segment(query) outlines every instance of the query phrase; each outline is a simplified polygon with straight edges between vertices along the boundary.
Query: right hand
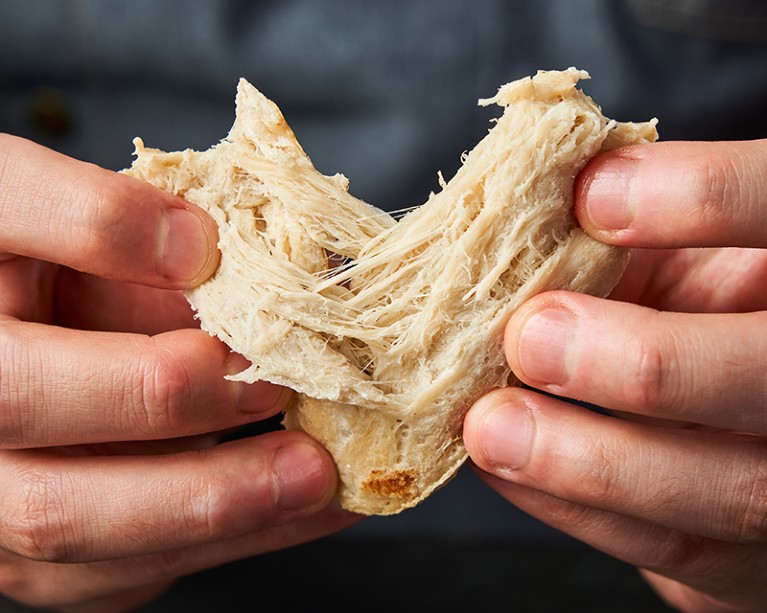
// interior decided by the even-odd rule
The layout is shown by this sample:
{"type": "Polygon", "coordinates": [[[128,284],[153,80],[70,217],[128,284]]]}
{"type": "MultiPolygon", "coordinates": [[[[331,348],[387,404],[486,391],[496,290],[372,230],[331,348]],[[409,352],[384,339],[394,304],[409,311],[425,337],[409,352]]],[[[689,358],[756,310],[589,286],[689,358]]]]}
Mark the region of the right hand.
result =
{"type": "Polygon", "coordinates": [[[547,292],[532,298],[513,314],[505,330],[504,347],[511,370],[532,389],[506,388],[490,392],[470,409],[463,429],[467,448],[483,479],[509,501],[548,524],[638,568],[655,591],[672,606],[691,613],[767,612],[767,311],[767,140],[736,142],[667,142],[613,150],[596,156],[579,176],[575,213],[585,231],[598,240],[635,249],[629,267],[610,301],[568,292],[547,292]],[[560,399],[578,399],[606,409],[609,416],[560,399]]]}
{"type": "Polygon", "coordinates": [[[177,577],[241,558],[299,543],[339,530],[358,519],[329,505],[338,483],[332,458],[303,433],[282,431],[220,444],[217,433],[273,416],[286,406],[288,391],[264,382],[249,385],[225,380],[225,375],[243,369],[245,360],[196,327],[189,307],[180,291],[203,282],[217,269],[216,225],[201,209],[138,180],[65,157],[20,138],[0,134],[0,488],[0,592],[23,603],[85,613],[121,611],[143,604],[166,590],[177,577]]]}

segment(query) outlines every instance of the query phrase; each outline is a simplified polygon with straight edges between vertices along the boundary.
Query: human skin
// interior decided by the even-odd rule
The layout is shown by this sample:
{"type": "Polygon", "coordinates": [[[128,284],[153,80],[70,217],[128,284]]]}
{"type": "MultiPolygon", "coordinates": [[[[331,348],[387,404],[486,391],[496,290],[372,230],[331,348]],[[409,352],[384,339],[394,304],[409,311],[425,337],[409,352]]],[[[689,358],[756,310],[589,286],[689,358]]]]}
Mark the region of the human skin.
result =
{"type": "Polygon", "coordinates": [[[245,360],[199,329],[180,290],[197,285],[214,273],[218,260],[216,224],[199,208],[135,179],[77,161],[20,138],[0,134],[0,492],[0,592],[23,603],[79,613],[113,612],[130,609],[159,595],[180,576],[240,558],[285,547],[332,533],[358,520],[332,503],[337,477],[331,457],[303,433],[280,431],[223,443],[220,434],[277,414],[289,400],[288,391],[264,382],[249,385],[227,381],[224,376],[242,370],[245,360]]]}
{"type": "Polygon", "coordinates": [[[609,300],[555,291],[532,298],[511,318],[505,332],[505,354],[515,374],[535,390],[510,388],[492,391],[477,402],[466,416],[464,437],[470,455],[483,479],[514,505],[553,526],[636,567],[661,597],[679,610],[691,612],[765,611],[767,604],[767,352],[767,140],[746,142],[696,143],[673,142],[625,148],[600,155],[588,165],[577,179],[575,212],[583,228],[597,240],[634,249],[628,270],[609,300]],[[577,399],[608,409],[605,415],[561,399],[577,399]]]}

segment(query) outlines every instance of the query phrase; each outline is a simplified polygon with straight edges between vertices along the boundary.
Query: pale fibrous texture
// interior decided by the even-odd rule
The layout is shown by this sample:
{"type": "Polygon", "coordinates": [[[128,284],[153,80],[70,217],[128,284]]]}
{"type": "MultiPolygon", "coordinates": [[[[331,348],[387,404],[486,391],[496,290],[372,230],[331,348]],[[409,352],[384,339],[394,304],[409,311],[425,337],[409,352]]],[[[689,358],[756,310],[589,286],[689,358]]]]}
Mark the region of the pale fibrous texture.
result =
{"type": "Polygon", "coordinates": [[[466,156],[458,173],[424,204],[398,220],[349,194],[343,175],[325,176],[315,169],[275,105],[243,79],[238,86],[236,119],[229,135],[210,150],[167,153],[147,148],[136,138],[136,161],[127,172],[201,206],[219,225],[221,264],[213,278],[186,294],[204,329],[250,360],[252,366],[231,378],[248,382],[266,380],[292,388],[296,393],[284,419],[287,428],[304,430],[332,453],[340,476],[339,496],[343,507],[364,514],[392,514],[417,504],[452,477],[467,457],[461,438],[463,417],[473,401],[492,388],[514,384],[502,350],[502,330],[511,313],[532,295],[556,288],[605,296],[619,279],[626,262],[627,252],[592,240],[578,227],[571,210],[574,177],[590,158],[603,149],[656,139],[655,122],[632,124],[606,120],[598,106],[575,85],[587,74],[574,69],[545,72],[501,86],[496,96],[480,104],[498,104],[504,109],[483,140],[466,156]]]}

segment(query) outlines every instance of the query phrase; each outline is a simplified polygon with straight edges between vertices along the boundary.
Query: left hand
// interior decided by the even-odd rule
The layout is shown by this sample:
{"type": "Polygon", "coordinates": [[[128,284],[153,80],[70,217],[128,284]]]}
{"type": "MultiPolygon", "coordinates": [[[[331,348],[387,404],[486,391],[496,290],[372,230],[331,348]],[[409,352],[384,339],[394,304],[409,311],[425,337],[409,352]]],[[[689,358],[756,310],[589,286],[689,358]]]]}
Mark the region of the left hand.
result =
{"type": "Polygon", "coordinates": [[[24,139],[0,134],[0,594],[30,606],[76,613],[114,613],[138,607],[160,595],[180,576],[325,536],[359,520],[331,504],[337,485],[336,467],[326,450],[302,432],[279,431],[222,443],[222,433],[275,416],[289,401],[284,389],[262,381],[251,385],[226,380],[224,375],[242,370],[248,362],[197,326],[181,290],[203,283],[215,270],[218,262],[215,222],[197,207],[136,179],[66,157],[24,139]]]}
{"type": "Polygon", "coordinates": [[[619,150],[598,156],[580,176],[576,209],[582,227],[600,241],[639,248],[613,297],[623,302],[553,291],[530,300],[509,320],[504,345],[510,366],[522,382],[556,396],[576,399],[615,410],[605,415],[536,391],[514,388],[495,390],[478,401],[466,417],[464,439],[482,478],[509,501],[543,521],[639,568],[656,591],[673,606],[688,612],[767,611],[767,315],[767,167],[767,140],[748,143],[665,143],[619,150]],[[624,215],[603,213],[607,207],[623,207],[624,215]]]}

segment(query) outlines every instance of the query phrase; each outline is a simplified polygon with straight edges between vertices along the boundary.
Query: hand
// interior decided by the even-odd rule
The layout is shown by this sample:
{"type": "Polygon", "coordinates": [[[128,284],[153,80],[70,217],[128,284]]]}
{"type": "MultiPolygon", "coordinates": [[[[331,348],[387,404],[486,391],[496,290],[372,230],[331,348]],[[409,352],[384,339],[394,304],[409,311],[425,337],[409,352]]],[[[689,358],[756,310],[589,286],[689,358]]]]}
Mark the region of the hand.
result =
{"type": "Polygon", "coordinates": [[[464,436],[470,455],[486,481],[512,503],[553,526],[642,569],[644,576],[661,596],[683,612],[767,611],[767,312],[767,259],[767,141],[735,143],[666,143],[622,149],[599,156],[581,173],[576,194],[576,214],[587,233],[604,242],[638,248],[611,301],[556,291],[533,298],[512,317],[505,332],[505,349],[509,364],[524,383],[557,396],[581,400],[614,410],[607,416],[532,390],[513,388],[492,391],[473,406],[466,419],[464,436]]]}
{"type": "Polygon", "coordinates": [[[179,290],[202,282],[217,268],[216,225],[197,207],[137,180],[64,157],[20,138],[0,135],[0,541],[0,592],[28,604],[82,612],[121,611],[146,602],[166,589],[176,577],[239,558],[291,545],[333,532],[354,521],[351,516],[327,507],[337,486],[332,458],[302,433],[282,431],[219,445],[217,433],[275,415],[288,401],[287,391],[263,382],[250,385],[225,381],[224,375],[242,370],[245,360],[196,327],[190,309],[179,290]]]}

